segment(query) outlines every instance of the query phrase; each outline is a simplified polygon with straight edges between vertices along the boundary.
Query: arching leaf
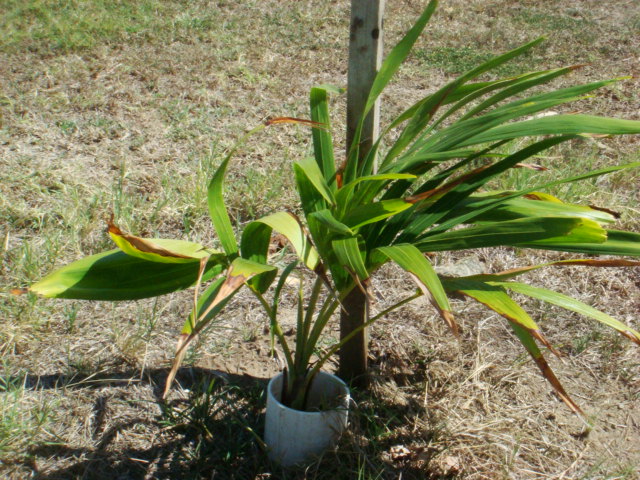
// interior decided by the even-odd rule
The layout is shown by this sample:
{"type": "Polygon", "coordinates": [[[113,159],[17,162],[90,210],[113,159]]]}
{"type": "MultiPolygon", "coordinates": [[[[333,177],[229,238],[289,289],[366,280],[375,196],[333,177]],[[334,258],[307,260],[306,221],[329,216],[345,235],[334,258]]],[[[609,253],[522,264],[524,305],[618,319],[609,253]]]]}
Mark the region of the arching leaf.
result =
{"type": "MultiPolygon", "coordinates": [[[[29,287],[29,291],[47,297],[90,300],[132,300],[153,297],[191,287],[198,278],[199,261],[186,263],[162,263],[128,255],[118,249],[110,251],[86,257],[59,269],[29,287]]],[[[222,272],[225,266],[214,259],[206,266],[204,281],[222,272]]]]}
{"type": "Polygon", "coordinates": [[[612,317],[586,304],[566,295],[550,290],[532,286],[527,284],[515,282],[491,282],[491,283],[521,294],[544,301],[592,318],[616,330],[640,346],[640,332],[637,331],[612,317]]]}
{"type": "Polygon", "coordinates": [[[454,334],[459,335],[459,329],[452,313],[448,298],[439,278],[428,259],[415,246],[408,244],[401,244],[385,247],[381,247],[376,250],[396,263],[403,269],[409,273],[422,291],[430,300],[432,304],[437,310],[454,334]]]}
{"type": "Polygon", "coordinates": [[[280,212],[264,217],[248,225],[243,232],[242,243],[242,250],[244,258],[252,258],[252,255],[260,253],[261,258],[266,258],[266,250],[272,229],[287,238],[295,250],[298,256],[309,269],[315,270],[319,262],[318,254],[308,238],[299,220],[294,214],[286,212],[280,212]],[[264,240],[266,237],[267,240],[266,245],[264,240]],[[259,237],[262,241],[257,241],[259,237]]]}
{"type": "Polygon", "coordinates": [[[256,276],[275,270],[275,267],[265,265],[241,258],[235,258],[228,270],[226,277],[222,282],[218,281],[213,284],[204,292],[203,297],[197,304],[197,318],[192,314],[186,321],[177,343],[175,357],[166,381],[163,397],[167,395],[190,344],[213,318],[221,310],[240,287],[256,276]]]}

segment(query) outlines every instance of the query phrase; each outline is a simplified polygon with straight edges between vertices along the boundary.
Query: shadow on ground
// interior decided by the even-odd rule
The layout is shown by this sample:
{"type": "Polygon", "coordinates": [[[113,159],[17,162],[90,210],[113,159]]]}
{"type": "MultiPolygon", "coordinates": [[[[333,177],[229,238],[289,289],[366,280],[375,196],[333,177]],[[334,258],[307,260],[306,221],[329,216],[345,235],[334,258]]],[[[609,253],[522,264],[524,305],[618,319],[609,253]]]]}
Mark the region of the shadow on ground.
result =
{"type": "MultiPolygon", "coordinates": [[[[24,377],[20,379],[27,388],[37,390],[60,389],[95,389],[92,428],[96,441],[94,447],[76,448],[63,444],[38,444],[31,447],[26,457],[15,463],[16,467],[31,470],[37,479],[46,480],[84,479],[89,480],[210,479],[338,479],[365,478],[442,479],[456,477],[430,468],[430,461],[438,452],[430,448],[409,449],[400,447],[420,444],[428,445],[433,438],[415,438],[411,431],[402,427],[410,416],[424,407],[411,400],[396,401],[377,394],[375,388],[370,392],[354,392],[355,401],[351,414],[351,427],[336,452],[327,453],[322,459],[303,469],[282,469],[268,462],[261,439],[264,421],[264,390],[268,379],[235,375],[199,368],[185,368],[180,371],[178,377],[182,395],[172,395],[166,403],[161,397],[168,370],[164,369],[137,371],[108,372],[85,376],[56,374],[24,377]],[[110,387],[125,388],[136,378],[136,385],[145,384],[152,389],[158,415],[118,417],[117,407],[108,405],[113,396],[102,392],[110,387]],[[124,447],[116,440],[121,436],[130,436],[141,429],[153,431],[153,441],[140,447],[124,447]],[[49,467],[43,472],[37,464],[44,459],[49,467]]],[[[436,429],[427,436],[438,435],[436,429]]]]}

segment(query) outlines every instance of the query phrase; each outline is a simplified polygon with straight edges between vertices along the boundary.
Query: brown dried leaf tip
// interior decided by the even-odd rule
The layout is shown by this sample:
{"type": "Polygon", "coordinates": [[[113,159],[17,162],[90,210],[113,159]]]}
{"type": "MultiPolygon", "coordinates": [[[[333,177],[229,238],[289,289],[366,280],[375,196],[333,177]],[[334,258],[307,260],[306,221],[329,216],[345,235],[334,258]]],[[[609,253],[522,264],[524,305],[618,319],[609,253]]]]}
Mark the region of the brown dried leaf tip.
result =
{"type": "Polygon", "coordinates": [[[188,345],[198,336],[184,333],[179,336],[176,347],[176,355],[172,364],[172,366],[165,383],[165,387],[162,395],[162,399],[166,398],[174,381],[178,371],[186,354],[188,345]]]}
{"type": "Polygon", "coordinates": [[[600,207],[595,205],[589,204],[589,208],[607,213],[611,215],[616,219],[622,218],[620,213],[610,209],[604,207],[600,207]]]}
{"type": "Polygon", "coordinates": [[[538,357],[532,355],[532,357],[539,368],[543,376],[547,379],[554,389],[556,393],[565,404],[575,413],[584,417],[584,413],[581,409],[572,399],[567,393],[558,379],[553,372],[551,368],[542,355],[538,357]]]}
{"type": "Polygon", "coordinates": [[[515,168],[521,168],[528,169],[536,171],[547,171],[548,169],[549,168],[536,164],[519,163],[515,165],[515,168]]]}
{"type": "Polygon", "coordinates": [[[113,223],[113,214],[108,222],[108,233],[121,237],[127,241],[132,247],[142,252],[155,254],[166,257],[189,259],[195,258],[190,256],[168,250],[146,239],[128,234],[120,230],[118,226],[113,223]]]}
{"type": "Polygon", "coordinates": [[[265,126],[269,126],[277,124],[290,123],[307,125],[315,128],[328,129],[327,125],[323,123],[317,122],[311,120],[292,117],[273,117],[266,120],[264,124],[265,126]]]}

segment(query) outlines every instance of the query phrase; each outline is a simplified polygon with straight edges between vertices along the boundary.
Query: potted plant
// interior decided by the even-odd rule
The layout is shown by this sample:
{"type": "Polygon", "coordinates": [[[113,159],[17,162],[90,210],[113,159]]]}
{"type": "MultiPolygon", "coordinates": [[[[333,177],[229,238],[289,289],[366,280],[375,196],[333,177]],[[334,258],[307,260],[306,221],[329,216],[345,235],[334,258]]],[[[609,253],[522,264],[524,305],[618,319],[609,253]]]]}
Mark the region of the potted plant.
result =
{"type": "Polygon", "coordinates": [[[505,78],[476,81],[478,77],[523,54],[541,42],[540,38],[488,61],[457,78],[414,104],[390,123],[363,158],[359,152],[363,120],[410,51],[437,6],[432,0],[416,23],[387,56],[369,94],[363,117],[345,161],[336,163],[330,129],[328,101],[332,88],[319,87],[311,89],[311,121],[287,118],[272,119],[249,133],[241,141],[266,126],[282,123],[300,123],[312,125],[314,156],[293,163],[303,216],[281,211],[245,225],[239,243],[224,205],[223,186],[225,171],[234,151],[225,158],[208,185],[209,211],[223,250],[217,252],[189,242],[141,239],[124,233],[111,223],[109,233],[120,248],[70,264],[28,288],[35,293],[51,297],[105,300],[122,300],[154,296],[196,285],[194,307],[183,328],[167,385],[168,389],[189,344],[243,284],[248,286],[264,306],[284,353],[286,369],[274,394],[280,391],[283,403],[301,411],[307,408],[314,379],[327,359],[356,334],[346,335],[319,358],[313,358],[315,344],[335,311],[361,308],[365,317],[359,328],[365,328],[387,313],[424,294],[456,335],[459,329],[448,300],[449,294],[461,294],[478,301],[507,319],[515,334],[560,397],[574,412],[582,413],[546,363],[540,345],[557,354],[536,323],[508,293],[513,292],[552,303],[600,321],[640,345],[640,333],[604,313],[563,294],[512,280],[533,269],[556,266],[623,267],[640,265],[637,260],[597,258],[593,255],[640,256],[640,234],[612,229],[616,214],[605,208],[565,203],[543,189],[640,166],[640,162],[608,167],[568,177],[535,182],[518,191],[491,190],[489,182],[517,167],[537,172],[546,168],[534,163],[544,151],[562,143],[587,137],[640,133],[640,122],[575,114],[539,115],[543,111],[582,99],[591,92],[619,80],[608,80],[532,94],[528,91],[574,71],[578,66],[530,72],[505,78]],[[427,254],[499,246],[541,249],[592,255],[588,258],[571,258],[502,272],[453,278],[437,274],[427,254]],[[279,327],[277,304],[282,285],[294,267],[285,267],[275,288],[274,301],[269,303],[264,296],[278,274],[269,263],[268,250],[273,230],[285,235],[301,261],[316,276],[305,311],[299,302],[295,350],[290,349],[279,327]],[[418,287],[416,292],[373,316],[368,309],[369,282],[373,273],[390,260],[405,270],[418,287]],[[199,285],[211,281],[201,293],[199,285]]]}
{"type": "Polygon", "coordinates": [[[416,283],[420,292],[394,304],[387,312],[424,293],[455,335],[459,332],[447,296],[458,293],[478,301],[507,319],[515,334],[563,401],[576,413],[582,412],[554,375],[537,343],[558,354],[526,311],[508,293],[513,292],[554,304],[600,321],[640,345],[640,333],[592,307],[559,293],[512,280],[534,269],[556,266],[608,267],[631,267],[640,265],[638,261],[626,259],[573,258],[496,273],[455,278],[437,275],[427,255],[439,252],[502,246],[551,250],[592,255],[640,256],[640,234],[611,229],[618,215],[605,208],[568,204],[542,190],[556,186],[640,166],[639,162],[599,169],[568,177],[536,182],[533,174],[528,186],[518,191],[490,190],[491,181],[517,167],[541,172],[547,168],[535,163],[543,151],[563,143],[588,137],[640,133],[640,122],[575,114],[540,115],[540,112],[582,99],[591,92],[620,80],[607,80],[529,95],[529,90],[571,73],[578,66],[530,72],[511,77],[473,83],[481,74],[490,73],[508,61],[526,53],[543,40],[538,39],[491,59],[457,78],[411,106],[388,125],[363,159],[359,152],[362,128],[365,118],[427,24],[438,3],[432,0],[414,26],[389,53],[374,81],[346,160],[336,163],[330,129],[328,95],[336,90],[328,87],[312,88],[310,98],[312,120],[328,128],[313,128],[314,157],[298,160],[293,166],[305,221],[280,212],[247,225],[242,236],[243,251],[263,262],[272,229],[288,237],[303,262],[325,280],[343,304],[343,311],[360,310],[363,314],[362,329],[380,316],[370,317],[367,296],[371,275],[388,261],[398,264],[416,283]]]}
{"type": "Polygon", "coordinates": [[[335,444],[347,426],[350,392],[346,384],[338,377],[320,370],[336,351],[336,345],[323,352],[319,352],[317,344],[325,327],[340,304],[340,300],[327,288],[321,276],[316,276],[306,305],[304,301],[304,275],[300,276],[298,287],[296,325],[294,348],[290,347],[279,322],[278,307],[280,294],[287,280],[298,262],[293,262],[283,269],[275,289],[272,303],[268,304],[263,295],[256,293],[270,319],[272,338],[276,337],[283,353],[285,366],[283,372],[272,378],[268,384],[264,439],[269,451],[270,458],[285,466],[307,462],[335,444]]]}

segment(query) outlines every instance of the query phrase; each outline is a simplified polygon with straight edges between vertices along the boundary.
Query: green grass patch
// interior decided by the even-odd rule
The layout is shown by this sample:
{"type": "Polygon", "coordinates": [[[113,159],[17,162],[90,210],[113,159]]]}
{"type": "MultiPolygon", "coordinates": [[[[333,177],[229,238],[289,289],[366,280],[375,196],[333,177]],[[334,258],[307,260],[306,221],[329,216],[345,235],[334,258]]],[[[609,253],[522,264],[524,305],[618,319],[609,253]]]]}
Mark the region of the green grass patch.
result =
{"type": "Polygon", "coordinates": [[[564,13],[550,13],[546,10],[533,8],[523,8],[516,17],[516,20],[529,26],[529,28],[534,27],[536,31],[541,31],[553,36],[563,33],[568,33],[581,41],[592,41],[596,39],[597,34],[596,23],[592,20],[584,16],[582,11],[578,9],[566,9],[564,13]]]}
{"type": "MultiPolygon", "coordinates": [[[[441,47],[434,47],[426,49],[416,50],[416,57],[426,66],[430,68],[437,68],[442,70],[446,73],[455,74],[460,74],[470,70],[493,58],[495,54],[475,48],[467,46],[461,47],[453,47],[443,46],[441,47]]],[[[501,76],[506,76],[515,75],[528,70],[527,66],[531,60],[530,54],[525,54],[515,62],[505,64],[493,70],[492,73],[501,76]]]]}
{"type": "MultiPolygon", "coordinates": [[[[523,21],[531,25],[536,25],[550,31],[559,30],[564,30],[577,31],[581,30],[587,26],[593,26],[593,21],[576,16],[548,13],[544,11],[532,8],[524,8],[518,17],[523,21]]],[[[572,13],[571,9],[568,13],[572,13]]]]}
{"type": "Polygon", "coordinates": [[[178,36],[192,35],[197,36],[198,32],[207,31],[215,27],[216,10],[202,2],[189,2],[186,6],[183,2],[148,0],[122,0],[118,1],[100,0],[7,0],[0,4],[0,51],[13,51],[30,50],[39,52],[49,50],[68,52],[87,50],[103,43],[120,42],[136,40],[148,40],[153,38],[172,39],[178,36]]]}
{"type": "MultiPolygon", "coordinates": [[[[19,375],[11,374],[7,362],[3,362],[0,378],[0,459],[11,460],[25,456],[28,448],[37,443],[40,436],[46,432],[46,428],[53,420],[52,416],[55,402],[41,398],[35,399],[28,397],[24,384],[24,378],[19,375]]],[[[0,461],[0,465],[4,462],[0,461]]]]}

